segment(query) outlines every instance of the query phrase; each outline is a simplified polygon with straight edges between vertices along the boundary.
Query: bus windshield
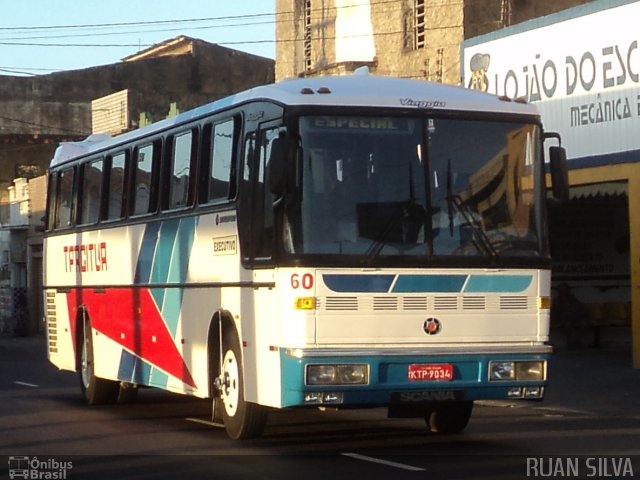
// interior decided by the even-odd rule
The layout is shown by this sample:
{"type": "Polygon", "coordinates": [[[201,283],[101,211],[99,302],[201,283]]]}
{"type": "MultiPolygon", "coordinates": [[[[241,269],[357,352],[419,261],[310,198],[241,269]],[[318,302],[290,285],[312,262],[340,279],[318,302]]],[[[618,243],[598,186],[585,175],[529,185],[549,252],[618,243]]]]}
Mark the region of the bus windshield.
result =
{"type": "Polygon", "coordinates": [[[369,262],[390,257],[456,256],[496,258],[511,257],[541,257],[544,253],[537,210],[534,206],[536,177],[540,163],[539,126],[527,123],[433,118],[330,116],[304,116],[298,121],[301,141],[297,195],[287,208],[285,250],[293,255],[322,254],[356,255],[369,262]]]}

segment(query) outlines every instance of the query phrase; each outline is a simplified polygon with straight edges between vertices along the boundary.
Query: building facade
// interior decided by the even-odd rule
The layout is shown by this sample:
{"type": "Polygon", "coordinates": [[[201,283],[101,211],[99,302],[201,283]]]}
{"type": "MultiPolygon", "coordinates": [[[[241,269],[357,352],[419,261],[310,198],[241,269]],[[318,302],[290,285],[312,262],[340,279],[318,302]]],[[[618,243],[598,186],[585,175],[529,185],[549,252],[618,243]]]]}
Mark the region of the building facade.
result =
{"type": "Polygon", "coordinates": [[[440,0],[276,0],[277,23],[276,28],[276,80],[290,77],[348,73],[361,66],[367,66],[374,74],[414,78],[452,84],[460,84],[460,44],[466,39],[587,2],[589,0],[557,0],[550,2],[531,0],[456,0],[444,2],[440,0]]]}

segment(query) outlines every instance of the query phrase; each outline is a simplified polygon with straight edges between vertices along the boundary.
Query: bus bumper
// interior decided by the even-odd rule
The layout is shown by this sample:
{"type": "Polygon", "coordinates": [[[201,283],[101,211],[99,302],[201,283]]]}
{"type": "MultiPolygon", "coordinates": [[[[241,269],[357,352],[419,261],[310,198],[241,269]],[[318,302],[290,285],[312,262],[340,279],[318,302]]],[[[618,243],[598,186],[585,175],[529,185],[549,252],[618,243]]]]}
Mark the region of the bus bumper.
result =
{"type": "Polygon", "coordinates": [[[486,400],[539,400],[543,398],[547,377],[547,367],[552,347],[541,345],[536,347],[503,349],[481,349],[471,352],[450,352],[439,350],[408,352],[399,353],[393,350],[375,351],[357,350],[281,349],[282,387],[281,395],[283,407],[332,405],[337,406],[364,407],[451,401],[486,400]]]}

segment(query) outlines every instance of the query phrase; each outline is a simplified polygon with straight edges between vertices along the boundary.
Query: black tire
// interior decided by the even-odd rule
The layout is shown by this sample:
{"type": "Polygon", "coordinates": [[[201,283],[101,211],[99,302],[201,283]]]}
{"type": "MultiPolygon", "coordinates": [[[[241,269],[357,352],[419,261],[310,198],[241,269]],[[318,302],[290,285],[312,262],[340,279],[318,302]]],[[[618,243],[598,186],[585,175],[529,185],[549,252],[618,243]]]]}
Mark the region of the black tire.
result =
{"type": "Polygon", "coordinates": [[[431,432],[443,434],[454,434],[462,432],[466,428],[472,413],[473,405],[473,401],[462,401],[458,402],[443,403],[436,406],[428,411],[425,416],[425,420],[431,432]]]}
{"type": "Polygon", "coordinates": [[[78,375],[82,392],[86,402],[89,405],[98,405],[114,403],[117,401],[119,392],[119,383],[117,382],[96,377],[94,373],[94,361],[91,324],[88,320],[84,320],[78,339],[78,375]]]}
{"type": "Polygon", "coordinates": [[[222,377],[222,384],[219,402],[222,407],[222,419],[228,436],[235,440],[246,439],[258,437],[262,434],[267,418],[267,408],[244,400],[244,383],[241,352],[238,337],[235,331],[227,331],[223,337],[223,363],[221,367],[222,377]]]}

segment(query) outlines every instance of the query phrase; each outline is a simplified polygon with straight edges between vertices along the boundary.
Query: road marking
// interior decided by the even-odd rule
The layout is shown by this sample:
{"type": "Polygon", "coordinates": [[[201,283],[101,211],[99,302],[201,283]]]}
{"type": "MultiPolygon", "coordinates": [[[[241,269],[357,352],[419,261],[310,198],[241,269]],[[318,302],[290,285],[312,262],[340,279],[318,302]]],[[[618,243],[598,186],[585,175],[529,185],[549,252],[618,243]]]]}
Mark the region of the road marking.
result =
{"type": "Polygon", "coordinates": [[[192,417],[188,417],[184,420],[191,422],[204,425],[216,427],[224,427],[224,425],[218,422],[215,422],[196,418],[192,417]]]}
{"type": "Polygon", "coordinates": [[[17,385],[24,386],[32,388],[39,388],[39,385],[29,383],[20,381],[14,381],[13,383],[17,385]]]}
{"type": "Polygon", "coordinates": [[[423,471],[426,469],[419,467],[417,467],[405,464],[399,463],[362,455],[355,453],[342,453],[341,455],[355,459],[384,465],[405,470],[412,471],[423,471]]]}

